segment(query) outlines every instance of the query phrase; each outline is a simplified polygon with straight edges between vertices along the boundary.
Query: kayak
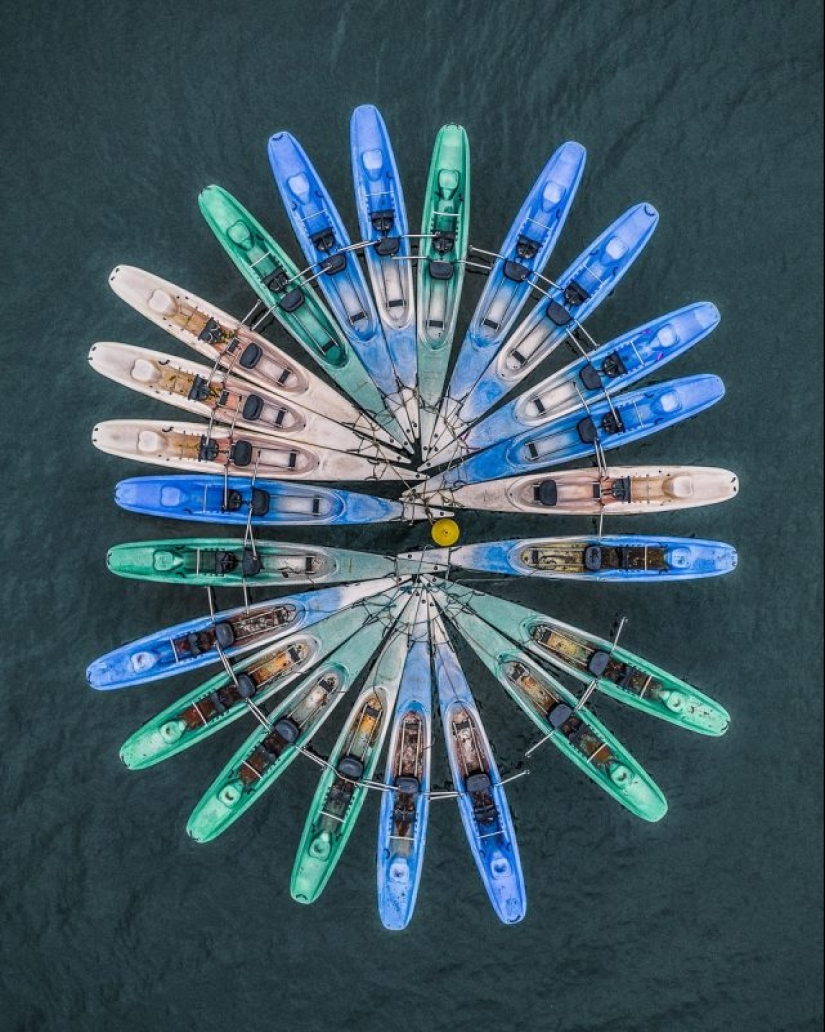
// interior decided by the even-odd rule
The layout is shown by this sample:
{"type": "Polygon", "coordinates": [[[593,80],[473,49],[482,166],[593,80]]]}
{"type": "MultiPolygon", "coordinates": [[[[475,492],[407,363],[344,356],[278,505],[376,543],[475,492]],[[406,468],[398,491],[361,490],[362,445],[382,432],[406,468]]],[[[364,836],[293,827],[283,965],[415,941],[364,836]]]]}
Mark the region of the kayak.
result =
{"type": "Polygon", "coordinates": [[[399,581],[395,577],[361,584],[331,587],[230,609],[188,620],[127,643],[94,660],[86,670],[89,686],[98,690],[111,690],[135,685],[189,671],[271,644],[370,597],[398,586],[399,581]]]}
{"type": "Polygon", "coordinates": [[[331,481],[362,480],[391,480],[414,481],[422,478],[422,474],[400,469],[388,462],[270,435],[242,432],[238,435],[230,428],[198,423],[174,423],[146,420],[109,420],[95,425],[92,434],[92,444],[106,453],[133,460],[184,470],[212,473],[225,473],[253,477],[284,477],[292,479],[331,481]]]}
{"type": "Polygon", "coordinates": [[[124,479],[115,486],[114,501],[123,509],[144,514],[182,520],[258,527],[304,525],[345,525],[426,520],[449,515],[446,511],[345,490],[274,480],[232,476],[171,474],[167,476],[149,476],[124,479]]]}
{"type": "Polygon", "coordinates": [[[638,382],[688,350],[709,334],[719,322],[719,312],[713,304],[703,302],[691,305],[652,321],[600,347],[575,361],[468,429],[462,437],[430,460],[434,465],[454,459],[458,454],[477,451],[521,433],[547,424],[615,394],[638,382]]]}
{"type": "MultiPolygon", "coordinates": [[[[389,442],[395,440],[360,408],[250,327],[206,301],[166,280],[134,267],[122,265],[113,270],[109,282],[115,293],[143,316],[187,346],[201,354],[217,367],[229,371],[262,388],[285,396],[293,403],[370,436],[389,442]]],[[[362,393],[352,388],[357,381],[348,377],[348,366],[340,384],[342,389],[362,399],[361,404],[369,408],[371,402],[380,406],[380,396],[362,370],[361,376],[372,392],[362,393]]],[[[325,363],[325,370],[336,380],[342,370],[325,363]]]]}
{"type": "Polygon", "coordinates": [[[625,582],[684,580],[728,574],[737,567],[737,553],[733,547],[722,542],[676,537],[657,537],[641,535],[619,535],[615,536],[578,536],[537,539],[516,539],[467,545],[454,548],[427,550],[409,555],[410,562],[427,561],[472,570],[519,576],[533,576],[555,579],[625,582]]]}
{"type": "Polygon", "coordinates": [[[402,394],[413,431],[417,429],[418,412],[415,397],[417,386],[415,297],[407,218],[401,181],[385,124],[378,110],[373,105],[361,105],[353,111],[350,126],[351,156],[356,202],[361,239],[369,244],[363,249],[372,290],[387,346],[402,389],[402,394]]]}
{"type": "Polygon", "coordinates": [[[409,628],[404,622],[404,615],[413,607],[417,608],[417,599],[412,598],[376,659],[330,754],[327,767],[321,777],[311,804],[293,866],[291,880],[291,896],[298,902],[309,904],[315,901],[324,890],[340,858],[361,811],[391,721],[409,643],[409,628]]]}
{"type": "MultiPolygon", "coordinates": [[[[569,338],[602,301],[611,294],[643,249],[655,230],[659,215],[651,205],[643,203],[629,209],[578,257],[547,292],[547,302],[541,301],[520,324],[490,362],[466,397],[454,402],[450,411],[445,410],[446,434],[458,437],[467,425],[474,422],[529,374],[561,343],[569,338]]],[[[448,442],[445,438],[439,442],[439,448],[448,442]]]]}
{"type": "Polygon", "coordinates": [[[341,329],[384,397],[385,402],[410,441],[413,435],[400,394],[400,385],[374,303],[348,234],[329,194],[299,142],[289,132],[280,132],[270,138],[268,148],[271,170],[296,237],[303,250],[310,268],[310,274],[326,299],[341,329]]]}
{"type": "Polygon", "coordinates": [[[456,603],[468,609],[544,662],[586,684],[595,683],[598,690],[625,704],[688,730],[711,736],[722,736],[730,725],[730,716],[721,705],[694,687],[621,646],[512,602],[440,580],[437,588],[456,603]]]}
{"type": "MultiPolygon", "coordinates": [[[[455,364],[446,397],[442,402],[442,412],[455,408],[454,399],[465,398],[509,333],[528,300],[561,234],[582,177],[586,156],[586,150],[578,143],[568,141],[554,152],[537,178],[516,217],[494,261],[455,364]]],[[[444,425],[440,416],[434,435],[438,437],[444,425]]]]}
{"type": "Polygon", "coordinates": [[[220,424],[255,433],[265,433],[297,440],[304,443],[327,446],[343,452],[350,451],[373,458],[384,458],[396,462],[406,462],[410,459],[377,440],[371,442],[351,429],[262,389],[253,388],[231,372],[218,371],[159,352],[114,342],[98,342],[90,349],[89,362],[96,371],[129,388],[220,424]]]}
{"type": "Polygon", "coordinates": [[[443,496],[437,492],[426,497],[427,504],[436,504],[444,497],[453,508],[493,511],[535,513],[554,515],[626,515],[657,511],[672,511],[724,502],[738,494],[738,478],[733,472],[721,468],[684,466],[630,466],[607,468],[604,474],[594,468],[556,471],[551,479],[545,474],[521,476],[472,484],[448,491],[443,496]]]}
{"type": "Polygon", "coordinates": [[[391,730],[383,782],[387,789],[381,796],[377,850],[377,882],[379,915],[384,928],[400,931],[408,925],[414,912],[422,871],[428,826],[432,733],[432,672],[428,617],[434,614],[425,598],[410,633],[410,646],[405,662],[391,730]]]}
{"type": "Polygon", "coordinates": [[[666,382],[590,405],[587,415],[577,411],[546,426],[526,432],[469,457],[460,464],[427,480],[424,484],[410,490],[417,500],[436,491],[532,471],[593,455],[596,447],[606,451],[640,440],[697,415],[722,399],[725,392],[723,382],[717,376],[701,374],[666,382]]]}
{"type": "Polygon", "coordinates": [[[469,610],[457,605],[434,584],[432,590],[445,613],[512,699],[527,715],[547,739],[605,792],[635,815],[649,822],[661,821],[667,811],[667,802],[662,792],[647,772],[586,707],[582,707],[576,696],[546,670],[496,629],[469,610]]]}
{"type": "Polygon", "coordinates": [[[442,127],[436,138],[430,164],[425,194],[418,261],[417,347],[420,436],[425,449],[430,442],[442,397],[455,329],[464,277],[469,234],[470,168],[469,142],[463,126],[451,124],[442,127]]]}
{"type": "Polygon", "coordinates": [[[198,200],[201,212],[220,243],[265,306],[264,316],[273,315],[301,346],[311,354],[340,389],[344,391],[398,442],[405,442],[402,430],[385,405],[384,398],[366,365],[363,357],[353,346],[348,336],[338,327],[330,314],[297,267],[261,224],[227,191],[213,185],[203,190],[198,200]]]}
{"type": "Polygon", "coordinates": [[[265,725],[259,726],[234,754],[194,808],[186,826],[187,833],[198,843],[208,842],[220,835],[257,801],[275,782],[307,745],[333,711],[381,643],[399,610],[406,603],[406,596],[399,594],[395,602],[382,610],[380,617],[370,621],[334,651],[292,690],[285,700],[266,715],[265,725]]]}
{"type": "Polygon", "coordinates": [[[448,758],[460,814],[472,855],[483,884],[497,916],[504,924],[515,924],[522,920],[526,912],[526,891],[513,822],[492,749],[464,674],[440,618],[433,618],[432,636],[435,679],[448,758]]]}
{"type": "Polygon", "coordinates": [[[309,630],[299,631],[239,662],[228,671],[223,670],[170,705],[131,736],[121,748],[121,759],[129,769],[142,769],[166,759],[197,743],[250,711],[251,705],[260,706],[319,662],[356,632],[383,605],[390,604],[395,594],[394,588],[371,599],[368,607],[363,601],[316,622],[309,630]]]}
{"type": "Polygon", "coordinates": [[[378,579],[393,576],[402,577],[437,571],[441,568],[430,563],[346,549],[268,541],[256,541],[250,537],[245,539],[187,538],[119,544],[112,547],[107,554],[107,566],[112,573],[128,578],[194,586],[234,587],[303,584],[328,584],[378,579]]]}

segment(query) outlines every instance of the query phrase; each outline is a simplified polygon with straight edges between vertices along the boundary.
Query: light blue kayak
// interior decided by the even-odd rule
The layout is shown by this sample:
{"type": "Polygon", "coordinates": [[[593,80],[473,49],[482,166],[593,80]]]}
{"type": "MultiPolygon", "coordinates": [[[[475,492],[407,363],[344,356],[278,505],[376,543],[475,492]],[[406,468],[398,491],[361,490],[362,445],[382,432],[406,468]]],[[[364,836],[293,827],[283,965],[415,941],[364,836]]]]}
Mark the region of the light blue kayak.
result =
{"type": "Polygon", "coordinates": [[[280,132],[269,138],[268,153],[273,175],[294,231],[310,266],[310,276],[314,276],[339,325],[385,398],[387,406],[411,440],[412,434],[405,408],[399,395],[400,385],[371,295],[348,234],[330,196],[298,141],[289,132],[280,132]]]}
{"type": "MultiPolygon", "coordinates": [[[[548,291],[548,300],[540,302],[513,332],[505,345],[497,353],[464,399],[457,399],[443,413],[447,426],[443,433],[459,435],[466,426],[474,422],[529,374],[592,313],[599,304],[611,294],[643,249],[655,230],[659,216],[651,205],[643,203],[630,208],[575,260],[548,291]]],[[[442,437],[439,448],[448,442],[442,437]]]]}
{"type": "Polygon", "coordinates": [[[457,455],[476,452],[519,434],[545,425],[624,390],[684,353],[707,336],[720,322],[720,314],[713,304],[701,301],[658,318],[603,345],[589,354],[574,361],[468,429],[459,440],[431,460],[432,465],[454,460],[457,455]]]}
{"type": "Polygon", "coordinates": [[[181,520],[256,527],[283,526],[350,525],[424,520],[448,515],[444,510],[427,510],[422,506],[335,488],[266,479],[251,481],[247,477],[195,476],[181,475],[136,477],[123,480],[116,485],[114,498],[118,506],[129,511],[181,520]]]}
{"type": "Polygon", "coordinates": [[[586,157],[586,150],[579,143],[567,142],[555,151],[537,178],[510,229],[494,262],[457,358],[443,406],[447,411],[454,407],[454,402],[467,396],[499,347],[506,338],[526,303],[561,234],[582,176],[586,157]]]}
{"type": "Polygon", "coordinates": [[[354,110],[350,124],[351,158],[361,240],[370,242],[364,253],[377,309],[392,362],[401,385],[408,414],[417,427],[417,405],[414,398],[417,379],[415,298],[408,223],[401,182],[386,127],[378,109],[371,105],[361,105],[354,110]]]}
{"type": "Polygon", "coordinates": [[[467,681],[440,618],[435,616],[432,623],[433,662],[441,716],[453,784],[458,796],[458,807],[471,852],[483,884],[497,916],[504,924],[515,924],[522,920],[526,912],[526,892],[514,827],[505,793],[491,747],[467,681]]]}
{"type": "Polygon", "coordinates": [[[395,576],[354,585],[337,586],[298,594],[222,611],[174,625],[126,644],[93,661],[86,670],[89,686],[99,690],[119,689],[186,672],[220,661],[222,655],[229,659],[258,647],[266,646],[314,624],[339,611],[396,586],[401,583],[395,576]]]}
{"type": "Polygon", "coordinates": [[[605,452],[642,439],[697,415],[722,399],[725,392],[722,380],[714,375],[700,374],[663,383],[590,405],[588,414],[576,412],[535,430],[531,430],[472,455],[457,466],[431,478],[406,493],[410,500],[440,492],[439,497],[448,497],[450,488],[539,470],[573,460],[594,455],[596,446],[605,452]]]}
{"type": "Polygon", "coordinates": [[[387,761],[383,781],[389,791],[382,792],[377,849],[377,887],[379,916],[385,928],[399,930],[408,926],[414,912],[422,871],[429,813],[432,721],[432,673],[428,618],[431,614],[428,604],[422,603],[419,619],[414,622],[410,631],[410,647],[406,658],[389,741],[387,761]]]}
{"type": "Polygon", "coordinates": [[[723,542],[676,537],[658,537],[642,535],[613,535],[517,539],[473,544],[446,549],[431,549],[409,555],[408,562],[426,561],[447,564],[465,569],[507,575],[540,577],[549,579],[584,580],[611,582],[641,582],[683,580],[722,575],[732,572],[737,566],[737,551],[723,542]]]}

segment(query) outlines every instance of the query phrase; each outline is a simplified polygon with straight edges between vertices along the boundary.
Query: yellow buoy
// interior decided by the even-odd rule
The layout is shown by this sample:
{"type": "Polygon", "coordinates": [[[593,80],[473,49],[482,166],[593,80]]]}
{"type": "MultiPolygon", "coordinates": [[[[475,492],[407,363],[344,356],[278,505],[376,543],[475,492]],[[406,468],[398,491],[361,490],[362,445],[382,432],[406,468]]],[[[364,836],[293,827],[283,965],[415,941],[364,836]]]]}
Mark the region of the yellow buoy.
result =
{"type": "Polygon", "coordinates": [[[433,523],[431,530],[431,535],[434,542],[438,545],[444,547],[449,547],[454,545],[459,540],[460,534],[460,528],[456,521],[450,518],[442,518],[433,523]]]}

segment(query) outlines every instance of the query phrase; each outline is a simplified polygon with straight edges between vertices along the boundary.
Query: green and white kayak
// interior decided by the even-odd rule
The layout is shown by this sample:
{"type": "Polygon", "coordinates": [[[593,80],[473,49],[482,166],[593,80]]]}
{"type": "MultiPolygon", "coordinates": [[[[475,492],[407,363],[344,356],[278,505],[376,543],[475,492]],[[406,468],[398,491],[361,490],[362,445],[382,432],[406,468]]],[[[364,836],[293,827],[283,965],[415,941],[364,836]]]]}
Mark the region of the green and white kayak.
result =
{"type": "Polygon", "coordinates": [[[292,870],[291,895],[298,902],[308,904],[314,902],[324,890],[348,841],[360,813],[390,725],[409,644],[409,624],[405,619],[408,613],[413,617],[418,608],[418,599],[413,597],[375,662],[329,757],[329,766],[321,777],[309,811],[292,870]]]}
{"type": "Polygon", "coordinates": [[[177,700],[133,734],[124,744],[119,755],[129,769],[140,769],[153,765],[186,749],[251,711],[252,705],[260,706],[350,638],[376,613],[380,613],[395,597],[397,588],[371,598],[368,605],[363,600],[344,610],[257,652],[231,668],[233,673],[223,670],[177,700]]]}
{"type": "Polygon", "coordinates": [[[306,584],[329,584],[369,580],[393,576],[404,577],[447,569],[437,564],[346,549],[246,539],[182,538],[117,544],[107,553],[107,566],[112,573],[129,578],[158,582],[220,587],[306,584]]]}
{"type": "Polygon", "coordinates": [[[347,393],[399,442],[406,442],[405,434],[384,403],[384,398],[364,365],[336,324],[331,315],[311,288],[304,283],[299,269],[261,224],[231,195],[219,186],[211,185],[201,192],[198,201],[201,212],[220,243],[267,309],[302,346],[318,361],[339,388],[347,393]]]}
{"type": "Polygon", "coordinates": [[[481,592],[440,581],[439,590],[449,596],[452,602],[471,611],[541,660],[587,684],[594,684],[599,690],[620,702],[691,731],[710,736],[722,736],[728,729],[731,717],[720,704],[689,684],[624,648],[594,635],[551,618],[539,612],[481,592]]]}
{"type": "Polygon", "coordinates": [[[601,788],[636,816],[650,822],[660,821],[667,813],[667,803],[663,793],[645,770],[592,713],[580,705],[578,699],[538,663],[496,629],[469,610],[452,604],[452,599],[434,583],[432,590],[437,603],[443,604],[445,612],[508,694],[555,746],[601,788]]]}
{"type": "Polygon", "coordinates": [[[452,124],[442,127],[436,139],[430,165],[424,203],[418,264],[417,313],[417,339],[420,430],[422,443],[426,448],[431,438],[441,401],[454,334],[464,276],[469,231],[470,177],[469,143],[466,132],[461,126],[452,124]]]}
{"type": "Polygon", "coordinates": [[[258,727],[232,757],[195,807],[187,824],[187,833],[198,842],[209,842],[227,829],[276,781],[313,737],[366,665],[407,601],[406,593],[401,589],[390,604],[359,630],[300,682],[282,703],[266,715],[266,726],[258,727]]]}

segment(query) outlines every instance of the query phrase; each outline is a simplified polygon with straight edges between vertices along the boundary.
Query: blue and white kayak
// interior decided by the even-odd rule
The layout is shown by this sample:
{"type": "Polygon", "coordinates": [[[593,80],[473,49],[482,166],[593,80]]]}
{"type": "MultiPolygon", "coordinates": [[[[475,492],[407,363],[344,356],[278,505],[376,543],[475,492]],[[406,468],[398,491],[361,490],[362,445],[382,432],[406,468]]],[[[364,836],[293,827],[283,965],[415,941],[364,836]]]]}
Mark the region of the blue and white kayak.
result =
{"type": "Polygon", "coordinates": [[[379,916],[384,927],[399,931],[407,926],[414,912],[422,871],[429,813],[432,721],[432,672],[429,633],[429,619],[436,611],[425,599],[410,630],[410,647],[406,658],[389,741],[387,764],[383,780],[389,791],[382,792],[377,849],[377,892],[379,916]]]}
{"type": "Polygon", "coordinates": [[[424,520],[448,515],[447,511],[427,509],[423,506],[381,498],[350,491],[269,479],[251,480],[247,477],[200,476],[180,475],[136,477],[122,480],[115,487],[114,501],[123,509],[148,515],[191,521],[257,527],[315,525],[347,525],[424,520]]]}
{"type": "Polygon", "coordinates": [[[231,609],[200,617],[160,630],[124,645],[93,661],[86,670],[90,687],[100,690],[118,689],[193,670],[221,660],[221,656],[229,658],[275,642],[356,603],[398,586],[403,581],[393,576],[356,585],[338,586],[289,596],[231,609]]]}
{"type": "Polygon", "coordinates": [[[289,132],[280,132],[270,138],[268,148],[269,159],[274,178],[294,231],[318,284],[341,328],[386,400],[387,405],[411,441],[413,434],[400,394],[400,382],[391,358],[374,303],[348,234],[330,196],[299,142],[289,132]]]}
{"type": "MultiPolygon", "coordinates": [[[[537,305],[515,330],[506,343],[495,355],[468,395],[453,402],[449,412],[445,409],[445,433],[458,436],[466,426],[474,422],[529,374],[561,343],[567,339],[605,298],[609,296],[629,269],[653,234],[659,218],[657,211],[650,204],[642,203],[629,209],[578,257],[547,292],[548,300],[537,305]]],[[[440,446],[448,443],[442,438],[440,446]]]]}
{"type": "MultiPolygon", "coordinates": [[[[582,176],[586,157],[586,150],[579,143],[567,142],[555,151],[537,178],[516,217],[496,257],[457,359],[442,408],[448,411],[454,407],[453,399],[462,399],[467,396],[499,347],[508,335],[529,297],[561,234],[582,176]]],[[[437,425],[436,435],[442,428],[437,425]]]]}
{"type": "Polygon", "coordinates": [[[611,536],[577,536],[536,539],[513,539],[412,553],[406,557],[413,562],[425,559],[429,562],[507,575],[540,577],[550,579],[637,582],[683,580],[727,574],[737,567],[736,549],[722,542],[689,538],[636,535],[611,536]]]}
{"type": "Polygon", "coordinates": [[[473,455],[457,466],[433,477],[407,492],[412,501],[439,491],[444,498],[446,489],[538,470],[594,454],[595,447],[607,451],[641,439],[695,416],[721,400],[725,392],[722,380],[714,375],[700,374],[663,383],[591,405],[588,414],[574,413],[555,421],[550,425],[526,432],[473,455]]]}
{"type": "Polygon", "coordinates": [[[400,177],[384,121],[376,107],[362,104],[353,111],[350,124],[351,158],[361,239],[369,243],[364,252],[377,309],[392,362],[400,383],[410,421],[417,427],[417,405],[414,398],[417,379],[415,298],[408,223],[400,177]]]}
{"type": "Polygon", "coordinates": [[[659,369],[700,342],[718,325],[721,316],[712,303],[700,302],[663,316],[606,343],[585,357],[579,358],[468,429],[461,438],[439,454],[431,457],[430,464],[439,464],[453,460],[459,455],[478,451],[521,433],[550,423],[584,407],[620,392],[659,369]]]}
{"type": "Polygon", "coordinates": [[[458,806],[467,839],[482,882],[497,916],[504,924],[515,924],[522,920],[526,912],[526,891],[512,818],[493,753],[476,705],[457,657],[440,617],[434,616],[432,628],[433,663],[444,735],[454,788],[458,794],[458,806]]]}

